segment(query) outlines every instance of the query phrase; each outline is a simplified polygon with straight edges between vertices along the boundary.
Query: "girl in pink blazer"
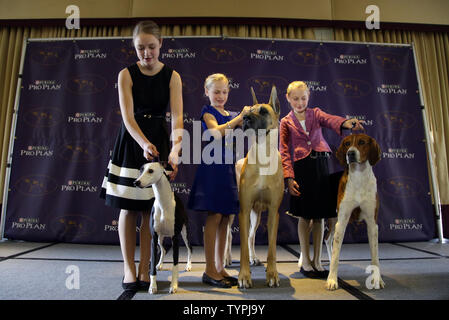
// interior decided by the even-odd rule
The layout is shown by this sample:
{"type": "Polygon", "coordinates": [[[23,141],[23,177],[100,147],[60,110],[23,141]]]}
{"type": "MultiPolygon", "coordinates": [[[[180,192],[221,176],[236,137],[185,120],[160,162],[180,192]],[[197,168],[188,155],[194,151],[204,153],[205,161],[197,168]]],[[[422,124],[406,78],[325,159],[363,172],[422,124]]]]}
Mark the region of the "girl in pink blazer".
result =
{"type": "Polygon", "coordinates": [[[299,219],[298,224],[298,234],[301,250],[301,258],[302,262],[300,272],[310,278],[327,278],[328,272],[321,266],[321,253],[324,225],[324,218],[329,219],[329,234],[331,234],[336,222],[336,208],[332,204],[328,165],[328,159],[331,151],[322,134],[322,127],[331,129],[341,136],[342,129],[363,129],[360,121],[356,119],[347,119],[325,113],[317,107],[312,109],[307,107],[310,95],[310,91],[305,83],[301,81],[296,81],[289,84],[286,96],[292,110],[286,116],[281,119],[280,128],[280,151],[282,159],[284,177],[287,181],[290,195],[290,208],[288,214],[299,219]],[[310,224],[312,220],[314,255],[312,262],[309,253],[310,224]]]}

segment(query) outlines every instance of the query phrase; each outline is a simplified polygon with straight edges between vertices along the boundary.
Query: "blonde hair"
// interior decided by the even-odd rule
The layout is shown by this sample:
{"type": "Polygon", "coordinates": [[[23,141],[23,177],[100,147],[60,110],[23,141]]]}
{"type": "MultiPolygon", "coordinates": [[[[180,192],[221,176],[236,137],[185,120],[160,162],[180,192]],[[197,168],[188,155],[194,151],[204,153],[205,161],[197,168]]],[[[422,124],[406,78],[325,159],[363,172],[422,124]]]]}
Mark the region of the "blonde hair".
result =
{"type": "Polygon", "coordinates": [[[295,89],[299,89],[306,90],[309,95],[310,95],[310,91],[306,83],[302,81],[292,81],[288,86],[287,91],[287,95],[289,95],[291,91],[295,89]]]}
{"type": "Polygon", "coordinates": [[[227,77],[223,74],[219,73],[214,73],[216,74],[212,74],[207,77],[204,83],[204,87],[207,89],[211,89],[209,88],[216,82],[221,81],[225,82],[229,87],[229,81],[227,77]]]}
{"type": "Polygon", "coordinates": [[[150,20],[145,20],[147,21],[141,21],[135,25],[133,32],[133,41],[135,41],[136,37],[141,33],[150,34],[157,38],[160,42],[161,38],[161,32],[159,27],[155,22],[150,20]]]}

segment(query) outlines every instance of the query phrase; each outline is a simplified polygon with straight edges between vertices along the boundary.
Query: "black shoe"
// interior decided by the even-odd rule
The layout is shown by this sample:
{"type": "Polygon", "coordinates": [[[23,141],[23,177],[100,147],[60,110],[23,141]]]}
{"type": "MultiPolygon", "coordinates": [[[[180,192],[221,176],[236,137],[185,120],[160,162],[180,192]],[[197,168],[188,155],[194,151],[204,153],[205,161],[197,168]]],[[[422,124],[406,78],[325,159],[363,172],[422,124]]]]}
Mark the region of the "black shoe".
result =
{"type": "Polygon", "coordinates": [[[320,279],[326,279],[328,276],[329,275],[329,271],[327,270],[320,271],[314,268],[314,271],[320,279]]]}
{"type": "Polygon", "coordinates": [[[231,285],[228,280],[225,279],[217,280],[211,278],[205,273],[203,273],[202,280],[203,283],[213,286],[221,288],[231,288],[231,285]]]}
{"type": "Polygon", "coordinates": [[[327,270],[319,271],[313,264],[312,267],[315,272],[320,279],[324,279],[328,277],[329,273],[329,271],[327,270]]]}
{"type": "Polygon", "coordinates": [[[150,284],[150,282],[143,281],[138,279],[138,290],[141,291],[148,291],[150,284]]]}
{"type": "Polygon", "coordinates": [[[237,286],[238,284],[238,279],[230,276],[225,277],[223,278],[229,282],[231,286],[237,286]]]}
{"type": "Polygon", "coordinates": [[[138,281],[137,280],[134,282],[128,283],[124,283],[124,278],[123,276],[122,283],[122,288],[126,291],[138,291],[139,289],[138,281]]]}
{"type": "Polygon", "coordinates": [[[309,271],[304,270],[303,267],[301,267],[300,272],[301,273],[306,277],[308,278],[315,279],[319,279],[320,277],[319,275],[314,269],[309,271]]]}

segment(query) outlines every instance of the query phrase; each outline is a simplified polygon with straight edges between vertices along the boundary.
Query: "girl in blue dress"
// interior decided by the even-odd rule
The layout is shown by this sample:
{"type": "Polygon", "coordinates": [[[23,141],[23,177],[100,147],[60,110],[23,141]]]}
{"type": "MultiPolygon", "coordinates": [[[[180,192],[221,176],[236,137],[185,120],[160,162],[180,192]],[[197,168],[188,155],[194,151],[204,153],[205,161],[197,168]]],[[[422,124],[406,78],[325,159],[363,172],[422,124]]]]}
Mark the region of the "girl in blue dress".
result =
{"type": "Polygon", "coordinates": [[[217,144],[207,156],[203,155],[202,161],[197,170],[188,203],[188,208],[192,210],[207,212],[206,223],[204,229],[204,244],[206,268],[202,278],[203,283],[218,287],[229,288],[237,284],[237,279],[229,276],[224,267],[223,261],[229,215],[239,213],[238,191],[235,174],[235,158],[230,160],[226,157],[230,154],[225,136],[225,130],[229,130],[241,125],[245,114],[249,113],[250,107],[244,107],[241,113],[235,117],[223,108],[228,99],[229,87],[229,82],[224,74],[212,74],[205,80],[205,95],[210,99],[210,105],[204,106],[201,112],[202,129],[210,132],[212,137],[209,145],[213,143],[217,144]],[[221,155],[214,155],[213,151],[219,149],[223,151],[221,155]]]}

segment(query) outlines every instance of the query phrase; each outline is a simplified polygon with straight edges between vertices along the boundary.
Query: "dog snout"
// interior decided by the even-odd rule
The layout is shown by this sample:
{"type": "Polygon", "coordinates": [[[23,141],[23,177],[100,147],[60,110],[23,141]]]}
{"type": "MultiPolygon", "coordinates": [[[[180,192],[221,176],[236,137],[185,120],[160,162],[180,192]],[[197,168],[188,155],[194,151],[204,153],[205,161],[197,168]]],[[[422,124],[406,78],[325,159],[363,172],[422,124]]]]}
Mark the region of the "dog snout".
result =
{"type": "Polygon", "coordinates": [[[246,130],[252,127],[252,117],[248,115],[244,115],[246,116],[243,116],[243,130],[246,130]]]}
{"type": "Polygon", "coordinates": [[[349,163],[355,162],[357,161],[356,157],[356,153],[355,150],[349,150],[347,153],[347,159],[349,163]]]}
{"type": "Polygon", "coordinates": [[[141,184],[140,180],[135,180],[133,183],[135,187],[140,187],[141,185],[141,184]]]}

